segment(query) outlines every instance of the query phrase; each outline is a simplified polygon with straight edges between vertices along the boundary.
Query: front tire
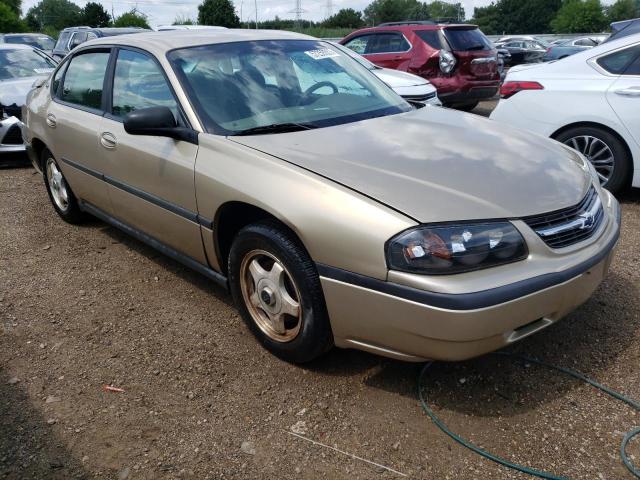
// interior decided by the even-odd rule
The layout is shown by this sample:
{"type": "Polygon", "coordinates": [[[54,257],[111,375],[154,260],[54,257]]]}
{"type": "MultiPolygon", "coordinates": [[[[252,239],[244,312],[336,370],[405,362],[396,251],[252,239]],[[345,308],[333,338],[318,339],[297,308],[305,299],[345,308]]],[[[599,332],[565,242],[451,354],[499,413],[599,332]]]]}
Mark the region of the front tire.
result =
{"type": "Polygon", "coordinates": [[[231,248],[228,263],[229,281],[232,295],[243,319],[259,342],[275,355],[289,362],[302,363],[316,359],[330,349],[333,344],[333,339],[321,285],[315,265],[297,239],[277,223],[266,221],[247,226],[237,234],[231,248]]]}
{"type": "Polygon", "coordinates": [[[554,137],[555,139],[578,151],[586,157],[596,169],[602,186],[613,193],[617,193],[626,187],[631,173],[631,160],[625,146],[619,138],[611,133],[601,128],[584,126],[569,129],[554,137]]]}
{"type": "Polygon", "coordinates": [[[41,156],[41,164],[43,167],[43,176],[45,185],[51,202],[54,208],[61,218],[67,222],[73,224],[78,224],[84,222],[85,216],[80,209],[76,198],[66,180],[56,160],[48,149],[44,149],[41,156]]]}

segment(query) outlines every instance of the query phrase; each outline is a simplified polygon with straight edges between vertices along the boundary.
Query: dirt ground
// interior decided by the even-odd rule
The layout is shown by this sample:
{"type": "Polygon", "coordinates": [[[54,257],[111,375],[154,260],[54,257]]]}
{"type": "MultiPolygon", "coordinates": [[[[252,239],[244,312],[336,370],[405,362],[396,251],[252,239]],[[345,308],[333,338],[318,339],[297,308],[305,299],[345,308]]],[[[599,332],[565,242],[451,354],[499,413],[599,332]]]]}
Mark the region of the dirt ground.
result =
{"type": "MultiPolygon", "coordinates": [[[[440,432],[422,411],[415,395],[419,365],[402,363],[355,351],[335,350],[311,365],[300,367],[281,362],[262,349],[249,334],[227,296],[203,278],[97,220],[76,228],[61,221],[49,204],[41,177],[28,167],[0,169],[0,478],[215,479],[366,479],[387,478],[464,479],[529,479],[470,453],[440,432]],[[393,469],[395,473],[290,435],[292,426],[308,438],[393,469]],[[122,388],[124,393],[102,391],[107,384],[122,388]]],[[[436,364],[428,378],[430,398],[438,414],[455,430],[484,448],[530,466],[575,479],[632,479],[617,456],[623,433],[640,424],[640,414],[582,384],[537,367],[489,356],[459,364],[436,364]]],[[[623,232],[611,272],[592,299],[560,323],[518,344],[513,350],[578,370],[640,400],[640,190],[623,196],[623,232]]],[[[640,439],[628,449],[640,465],[640,439]]]]}

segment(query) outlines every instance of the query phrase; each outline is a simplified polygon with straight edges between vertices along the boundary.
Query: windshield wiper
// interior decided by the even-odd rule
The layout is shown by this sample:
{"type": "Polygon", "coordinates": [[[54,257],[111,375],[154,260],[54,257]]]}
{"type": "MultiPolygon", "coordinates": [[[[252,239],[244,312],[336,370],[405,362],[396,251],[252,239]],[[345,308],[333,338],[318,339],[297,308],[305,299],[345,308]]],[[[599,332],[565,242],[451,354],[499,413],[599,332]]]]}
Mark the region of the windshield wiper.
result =
{"type": "Polygon", "coordinates": [[[277,133],[296,132],[294,131],[308,130],[318,128],[318,126],[313,124],[306,124],[290,122],[289,123],[273,124],[254,127],[239,131],[234,134],[234,136],[240,136],[253,135],[277,133]]]}

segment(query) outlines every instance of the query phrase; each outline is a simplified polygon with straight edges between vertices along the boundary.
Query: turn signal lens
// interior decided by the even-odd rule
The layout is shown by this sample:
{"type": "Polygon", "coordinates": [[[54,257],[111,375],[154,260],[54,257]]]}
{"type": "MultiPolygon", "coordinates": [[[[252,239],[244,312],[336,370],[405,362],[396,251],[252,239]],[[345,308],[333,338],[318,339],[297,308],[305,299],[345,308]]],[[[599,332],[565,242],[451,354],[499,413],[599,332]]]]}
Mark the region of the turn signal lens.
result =
{"type": "Polygon", "coordinates": [[[390,269],[423,274],[454,274],[496,266],[521,260],[527,257],[528,253],[525,242],[518,230],[510,222],[493,222],[491,223],[474,223],[458,225],[427,226],[414,229],[402,233],[388,242],[387,249],[387,260],[390,269]]]}
{"type": "Polygon", "coordinates": [[[543,90],[544,88],[541,84],[537,82],[527,81],[507,81],[501,86],[500,91],[501,98],[505,99],[510,97],[521,91],[530,90],[543,90]]]}

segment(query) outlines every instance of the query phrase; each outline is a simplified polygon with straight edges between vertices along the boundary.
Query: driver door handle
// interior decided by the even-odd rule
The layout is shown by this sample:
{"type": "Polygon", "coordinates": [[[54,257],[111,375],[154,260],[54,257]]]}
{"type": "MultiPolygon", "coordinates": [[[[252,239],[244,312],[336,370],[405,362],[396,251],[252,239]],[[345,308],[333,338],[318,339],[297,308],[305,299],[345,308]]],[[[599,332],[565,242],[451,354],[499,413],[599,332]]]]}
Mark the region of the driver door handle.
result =
{"type": "Polygon", "coordinates": [[[622,96],[631,97],[640,97],[640,86],[634,86],[632,87],[626,88],[624,89],[616,90],[615,93],[622,96]]]}
{"type": "Polygon", "coordinates": [[[117,145],[117,141],[115,136],[112,133],[108,132],[104,132],[101,134],[100,141],[101,145],[105,148],[110,149],[115,149],[117,145]]]}
{"type": "Polygon", "coordinates": [[[57,124],[56,116],[50,113],[46,115],[46,124],[51,128],[55,128],[57,124]]]}

